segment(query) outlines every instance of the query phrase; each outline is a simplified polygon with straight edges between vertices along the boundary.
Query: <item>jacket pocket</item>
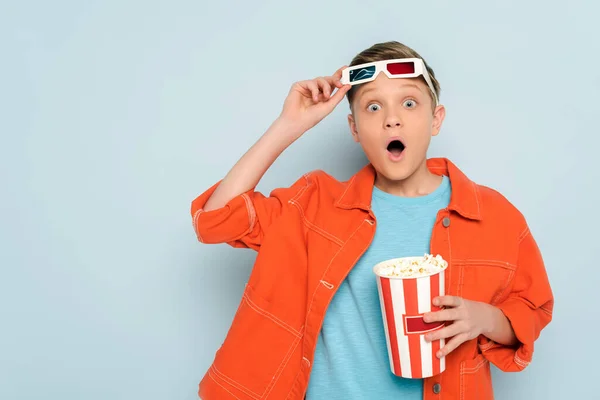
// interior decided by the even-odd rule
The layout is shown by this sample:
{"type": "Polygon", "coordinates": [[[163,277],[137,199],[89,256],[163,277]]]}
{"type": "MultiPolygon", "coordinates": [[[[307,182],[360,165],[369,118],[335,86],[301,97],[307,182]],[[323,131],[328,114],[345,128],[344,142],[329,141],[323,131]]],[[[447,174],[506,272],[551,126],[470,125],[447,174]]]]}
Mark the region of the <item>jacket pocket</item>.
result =
{"type": "Polygon", "coordinates": [[[460,365],[460,400],[494,400],[491,373],[488,360],[484,358],[482,354],[478,354],[474,359],[462,361],[460,365]]]}
{"type": "Polygon", "coordinates": [[[211,371],[215,378],[227,385],[234,387],[253,399],[261,399],[267,396],[270,389],[276,382],[281,372],[301,337],[301,333],[270,312],[271,304],[266,300],[259,296],[247,285],[241,301],[230,328],[223,344],[217,352],[211,371]]]}
{"type": "Polygon", "coordinates": [[[489,260],[465,260],[461,261],[456,261],[455,264],[460,266],[459,271],[459,285],[460,295],[465,298],[471,300],[484,302],[490,304],[496,304],[503,296],[507,290],[514,275],[516,267],[508,262],[489,260]]]}

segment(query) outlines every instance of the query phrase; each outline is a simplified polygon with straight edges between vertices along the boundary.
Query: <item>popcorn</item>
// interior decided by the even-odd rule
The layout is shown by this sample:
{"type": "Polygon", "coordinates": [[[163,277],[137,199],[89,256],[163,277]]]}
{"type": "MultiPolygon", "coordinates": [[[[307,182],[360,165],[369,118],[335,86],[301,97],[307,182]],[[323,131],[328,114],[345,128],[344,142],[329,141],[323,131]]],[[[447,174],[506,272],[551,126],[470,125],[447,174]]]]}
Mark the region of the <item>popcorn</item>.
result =
{"type": "Polygon", "coordinates": [[[426,253],[421,257],[408,257],[391,260],[381,263],[375,267],[375,273],[384,277],[411,278],[415,278],[429,276],[439,272],[447,268],[448,264],[440,255],[435,256],[426,253]]]}

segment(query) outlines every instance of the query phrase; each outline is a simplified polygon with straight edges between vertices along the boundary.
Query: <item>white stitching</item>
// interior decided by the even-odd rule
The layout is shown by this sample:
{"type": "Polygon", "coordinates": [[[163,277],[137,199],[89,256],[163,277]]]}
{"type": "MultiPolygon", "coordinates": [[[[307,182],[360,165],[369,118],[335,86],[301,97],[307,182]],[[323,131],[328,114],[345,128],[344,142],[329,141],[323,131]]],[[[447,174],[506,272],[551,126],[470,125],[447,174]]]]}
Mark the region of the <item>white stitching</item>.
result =
{"type": "MultiPolygon", "coordinates": [[[[479,196],[477,186],[473,181],[469,180],[470,183],[474,186],[476,202],[477,202],[477,207],[478,211],[477,214],[466,212],[461,208],[454,205],[453,206],[456,210],[463,214],[472,218],[481,218],[479,201],[478,198],[479,196]]],[[[446,171],[449,169],[445,166],[429,166],[427,167],[431,170],[438,170],[446,171]]]]}
{"type": "Polygon", "coordinates": [[[242,385],[238,382],[232,379],[226,375],[219,371],[215,364],[214,363],[211,367],[219,378],[225,381],[230,385],[243,392],[253,398],[258,399],[262,397],[263,396],[259,395],[251,390],[242,385]]]}
{"type": "Polygon", "coordinates": [[[289,397],[291,393],[294,388],[294,385],[298,378],[299,373],[300,375],[301,369],[298,369],[298,371],[294,378],[293,383],[288,392],[286,396],[286,400],[290,398],[289,397]]]}
{"type": "Polygon", "coordinates": [[[514,357],[515,361],[515,363],[520,364],[520,365],[525,367],[529,365],[529,361],[526,361],[521,358],[516,352],[514,357]]]}
{"type": "MultiPolygon", "coordinates": [[[[450,235],[450,226],[444,231],[446,231],[448,240],[448,248],[449,260],[447,260],[449,264],[450,265],[454,265],[454,260],[452,259],[452,255],[450,235]]],[[[448,285],[449,289],[451,290],[450,282],[451,283],[452,282],[451,277],[452,279],[452,271],[454,268],[450,269],[449,268],[448,285]]],[[[460,285],[458,285],[457,293],[460,297],[462,291],[461,288],[463,287],[460,285]]]]}
{"type": "Polygon", "coordinates": [[[218,385],[224,390],[233,396],[235,399],[240,400],[241,400],[240,398],[236,396],[226,388],[217,381],[212,375],[210,369],[208,372],[209,377],[218,385]]]}
{"type": "Polygon", "coordinates": [[[254,226],[256,222],[256,212],[253,205],[252,201],[246,193],[243,193],[241,197],[243,198],[246,204],[248,214],[249,222],[249,232],[253,232],[254,226]]]}
{"type": "Polygon", "coordinates": [[[203,240],[200,234],[199,228],[198,225],[198,219],[199,215],[203,212],[203,209],[199,209],[194,213],[193,222],[193,227],[195,231],[200,242],[203,242],[203,240]]]}
{"type": "Polygon", "coordinates": [[[310,177],[310,173],[306,173],[308,174],[304,174],[303,177],[305,179],[306,183],[306,185],[300,188],[296,194],[290,199],[289,198],[288,202],[292,202],[298,200],[302,195],[308,188],[311,184],[311,183],[308,178],[309,175],[310,177]]]}
{"type": "Polygon", "coordinates": [[[510,270],[505,286],[499,291],[498,292],[491,301],[491,305],[496,305],[499,299],[504,295],[506,291],[510,286],[514,277],[515,273],[516,270],[510,270]]]}
{"type": "Polygon", "coordinates": [[[516,269],[517,267],[516,265],[505,261],[497,260],[492,260],[486,259],[488,260],[474,259],[458,259],[454,260],[455,265],[456,264],[470,265],[475,264],[481,264],[496,265],[502,267],[507,267],[510,269],[516,269]]]}
{"type": "Polygon", "coordinates": [[[526,227],[523,232],[519,235],[518,244],[519,244],[528,236],[530,232],[529,227],[526,227]]]}
{"type": "Polygon", "coordinates": [[[335,286],[330,283],[323,280],[319,281],[327,288],[329,289],[333,289],[333,287],[335,286]]]}
{"type": "Polygon", "coordinates": [[[304,357],[303,356],[303,361],[305,361],[305,363],[306,363],[309,368],[311,364],[311,363],[308,358],[304,357]]]}
{"type": "Polygon", "coordinates": [[[544,307],[539,307],[540,310],[546,313],[551,316],[553,315],[553,312],[550,310],[544,307]]]}
{"type": "MultiPolygon", "coordinates": [[[[288,363],[299,344],[303,335],[294,339],[280,364],[275,372],[272,381],[265,389],[262,395],[259,395],[226,375],[218,369],[214,363],[211,367],[218,377],[222,379],[235,388],[256,399],[264,399],[269,395],[288,363]]],[[[220,385],[223,389],[228,390],[221,385],[220,385]]]]}
{"type": "MultiPolygon", "coordinates": [[[[302,336],[295,339],[289,349],[277,370],[276,371],[274,376],[270,387],[265,388],[265,392],[263,392],[263,396],[260,398],[267,398],[275,386],[279,379],[279,378],[285,369],[292,357],[302,339],[303,333],[302,336]]],[[[302,334],[304,327],[302,327],[302,334]]]]}
{"type": "Polygon", "coordinates": [[[356,175],[355,174],[347,184],[346,188],[343,193],[337,201],[336,204],[338,206],[342,206],[347,208],[354,207],[362,207],[360,208],[370,209],[369,205],[368,204],[358,203],[348,203],[342,202],[343,199],[356,177],[356,175]]]}
{"type": "Polygon", "coordinates": [[[343,245],[343,241],[332,234],[315,225],[307,219],[301,206],[301,205],[294,200],[289,200],[290,203],[298,208],[300,212],[303,221],[308,228],[311,229],[325,237],[327,239],[332,241],[341,246],[343,245]]]}
{"type": "Polygon", "coordinates": [[[513,360],[516,365],[522,369],[524,369],[528,366],[527,365],[522,363],[516,359],[513,360]]]}
{"type": "Polygon", "coordinates": [[[493,341],[490,340],[489,342],[479,346],[482,352],[488,351],[490,349],[498,345],[493,341]]]}
{"type": "Polygon", "coordinates": [[[479,199],[479,192],[476,184],[472,181],[471,182],[474,188],[475,193],[475,197],[477,204],[477,216],[480,217],[481,217],[481,213],[479,199]]]}
{"type": "Polygon", "coordinates": [[[462,298],[462,289],[464,285],[465,267],[465,265],[460,265],[459,271],[458,284],[458,293],[462,298]]]}
{"type": "Polygon", "coordinates": [[[297,331],[293,328],[272,314],[261,308],[252,301],[246,293],[245,293],[243,297],[247,301],[248,305],[258,313],[270,319],[275,323],[279,325],[283,328],[297,337],[301,337],[301,333],[297,331]]]}
{"type": "Polygon", "coordinates": [[[343,245],[343,241],[334,235],[327,231],[317,226],[307,219],[305,215],[304,211],[301,205],[298,201],[299,199],[308,188],[311,184],[308,178],[309,174],[302,175],[306,181],[306,186],[302,187],[296,195],[287,202],[297,207],[299,210],[304,223],[308,228],[312,229],[323,236],[327,239],[332,241],[339,245],[343,245]]]}
{"type": "Polygon", "coordinates": [[[515,363],[523,368],[525,368],[531,363],[522,359],[515,353],[514,358],[515,363]]]}
{"type": "Polygon", "coordinates": [[[341,204],[346,205],[346,204],[341,202],[341,201],[345,196],[348,190],[352,185],[356,177],[356,175],[354,175],[348,183],[347,182],[346,188],[340,197],[340,200],[338,200],[338,204],[343,205],[341,204]]]}
{"type": "Polygon", "coordinates": [[[515,359],[515,363],[519,366],[524,369],[530,364],[526,363],[525,363],[518,361],[515,359]]]}
{"type": "Polygon", "coordinates": [[[464,366],[465,365],[461,364],[460,369],[460,373],[459,377],[460,381],[460,399],[463,400],[464,400],[465,393],[464,388],[464,366]]]}
{"type": "MultiPolygon", "coordinates": [[[[460,271],[459,279],[459,283],[461,286],[465,283],[463,281],[464,279],[465,267],[476,265],[485,265],[503,268],[508,269],[509,273],[505,284],[496,294],[493,298],[490,303],[493,305],[495,305],[498,299],[502,297],[505,293],[505,292],[512,282],[517,266],[513,264],[504,261],[496,260],[483,260],[469,259],[465,260],[457,259],[458,260],[453,260],[453,264],[461,266],[460,271]]],[[[459,289],[461,294],[462,290],[459,289]]]]}
{"type": "Polygon", "coordinates": [[[482,366],[486,365],[489,361],[483,357],[482,360],[475,366],[471,368],[465,368],[463,363],[461,363],[460,370],[459,380],[459,384],[460,400],[464,400],[465,396],[464,383],[464,375],[470,375],[474,374],[480,370],[482,366]]]}
{"type": "MultiPolygon", "coordinates": [[[[290,394],[292,391],[294,387],[294,383],[295,383],[301,371],[301,369],[299,368],[297,373],[294,378],[293,382],[287,395],[286,394],[286,399],[288,399],[290,394]]],[[[297,341],[296,346],[294,349],[294,352],[300,342],[302,341],[300,340],[297,341]]],[[[285,367],[291,358],[290,357],[284,366],[285,369],[285,367]]]]}
{"type": "Polygon", "coordinates": [[[483,358],[478,364],[473,367],[469,368],[461,368],[461,373],[464,374],[472,374],[480,370],[488,361],[487,359],[483,358]]]}
{"type": "Polygon", "coordinates": [[[452,207],[461,214],[470,218],[475,218],[476,216],[475,214],[471,214],[471,213],[465,211],[460,207],[459,207],[455,204],[453,204],[452,207]]]}

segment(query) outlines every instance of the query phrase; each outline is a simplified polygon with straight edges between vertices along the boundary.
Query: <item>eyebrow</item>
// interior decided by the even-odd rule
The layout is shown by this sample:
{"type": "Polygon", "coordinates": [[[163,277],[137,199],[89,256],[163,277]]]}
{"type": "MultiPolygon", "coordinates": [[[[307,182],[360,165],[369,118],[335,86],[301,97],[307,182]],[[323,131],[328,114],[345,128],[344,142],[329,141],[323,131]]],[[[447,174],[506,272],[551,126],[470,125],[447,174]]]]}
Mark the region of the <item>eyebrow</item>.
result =
{"type": "MultiPolygon", "coordinates": [[[[409,83],[402,85],[403,89],[405,87],[410,87],[415,88],[420,91],[423,92],[421,88],[418,85],[410,83],[409,83]]],[[[371,91],[377,90],[376,89],[371,87],[364,90],[361,94],[361,96],[362,96],[371,91]]]]}

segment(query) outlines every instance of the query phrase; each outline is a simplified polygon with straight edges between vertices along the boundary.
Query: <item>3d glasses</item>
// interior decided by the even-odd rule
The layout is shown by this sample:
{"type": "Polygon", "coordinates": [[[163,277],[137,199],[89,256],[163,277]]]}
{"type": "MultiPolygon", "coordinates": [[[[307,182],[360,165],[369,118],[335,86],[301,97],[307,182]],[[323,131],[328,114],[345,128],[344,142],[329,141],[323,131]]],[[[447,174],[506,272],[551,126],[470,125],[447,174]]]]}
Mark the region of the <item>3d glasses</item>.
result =
{"type": "Polygon", "coordinates": [[[341,84],[347,84],[354,85],[366,83],[375,80],[380,72],[385,73],[388,78],[414,78],[422,75],[427,83],[434,97],[435,105],[438,106],[438,99],[432,82],[422,59],[418,58],[406,58],[402,59],[396,59],[379,61],[367,63],[349,67],[342,71],[341,84]]]}

